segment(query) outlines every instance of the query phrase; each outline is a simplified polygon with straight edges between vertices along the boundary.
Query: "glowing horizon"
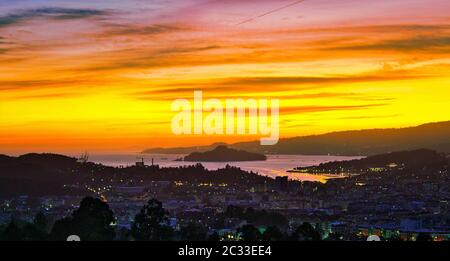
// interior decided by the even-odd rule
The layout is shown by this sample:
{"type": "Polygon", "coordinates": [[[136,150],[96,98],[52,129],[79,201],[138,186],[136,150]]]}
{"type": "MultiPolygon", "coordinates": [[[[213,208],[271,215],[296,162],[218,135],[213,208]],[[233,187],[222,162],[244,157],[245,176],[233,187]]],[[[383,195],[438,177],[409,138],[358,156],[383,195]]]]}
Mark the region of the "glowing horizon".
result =
{"type": "Polygon", "coordinates": [[[235,142],[259,139],[253,136],[175,136],[170,131],[171,101],[178,98],[192,99],[194,90],[202,90],[206,98],[277,98],[281,100],[280,137],[300,136],[344,130],[417,126],[424,123],[450,120],[450,87],[450,2],[443,0],[418,1],[314,0],[291,5],[292,0],[201,0],[105,1],[95,0],[84,3],[73,0],[47,0],[17,1],[7,0],[0,3],[0,66],[0,153],[43,152],[116,152],[141,151],[145,148],[202,145],[218,142],[235,142]]]}

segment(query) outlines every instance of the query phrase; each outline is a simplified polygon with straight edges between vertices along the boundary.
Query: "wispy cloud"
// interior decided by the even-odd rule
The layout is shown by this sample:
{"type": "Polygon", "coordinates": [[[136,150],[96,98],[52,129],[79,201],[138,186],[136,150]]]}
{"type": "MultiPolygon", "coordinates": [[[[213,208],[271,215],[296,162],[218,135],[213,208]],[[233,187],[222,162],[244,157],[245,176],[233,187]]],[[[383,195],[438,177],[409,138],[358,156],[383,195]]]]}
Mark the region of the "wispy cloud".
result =
{"type": "Polygon", "coordinates": [[[300,76],[298,77],[294,76],[282,77],[245,77],[231,78],[220,83],[223,85],[230,85],[228,86],[237,85],[243,86],[248,85],[256,85],[260,86],[264,85],[268,85],[272,86],[277,85],[289,85],[296,84],[294,85],[305,84],[327,84],[359,82],[387,81],[392,80],[397,80],[412,79],[420,76],[406,75],[394,75],[359,75],[341,76],[307,77],[300,76]]]}
{"type": "Polygon", "coordinates": [[[389,105],[387,104],[364,104],[362,105],[347,105],[325,106],[306,106],[286,107],[282,107],[281,110],[281,115],[292,114],[312,113],[323,112],[335,111],[352,110],[360,110],[389,105]]]}
{"type": "Polygon", "coordinates": [[[168,33],[177,32],[183,32],[189,30],[189,28],[173,24],[157,24],[147,25],[125,24],[118,24],[104,23],[103,26],[107,29],[99,35],[100,37],[123,36],[131,36],[136,35],[140,36],[157,35],[168,33]]]}
{"type": "Polygon", "coordinates": [[[380,50],[390,50],[410,52],[411,51],[423,51],[446,52],[450,51],[450,36],[434,36],[423,36],[417,37],[417,36],[409,38],[392,40],[386,40],[374,43],[362,44],[358,44],[329,48],[332,50],[348,50],[357,51],[380,50]]]}
{"type": "MultiPolygon", "coordinates": [[[[401,74],[391,73],[376,75],[359,75],[319,77],[297,76],[299,77],[279,77],[275,76],[269,77],[241,77],[221,79],[210,79],[202,83],[197,82],[193,83],[186,82],[186,83],[171,84],[173,87],[156,89],[149,91],[134,93],[139,97],[143,97],[151,95],[186,94],[191,93],[195,90],[201,90],[221,93],[225,90],[229,92],[237,91],[241,95],[248,93],[273,90],[277,92],[297,90],[317,89],[321,85],[340,84],[347,83],[392,81],[425,78],[428,76],[424,75],[412,75],[405,71],[401,74]],[[305,88],[300,87],[305,85],[305,88]]],[[[327,94],[310,94],[302,96],[305,98],[309,97],[322,96],[327,94]]],[[[328,94],[330,96],[335,94],[328,94]]]]}
{"type": "Polygon", "coordinates": [[[0,17],[0,27],[3,27],[12,25],[32,19],[42,17],[46,17],[56,19],[77,19],[89,17],[98,16],[106,14],[106,11],[91,9],[84,9],[53,7],[41,7],[43,8],[20,10],[18,10],[9,14],[0,17]]]}
{"type": "Polygon", "coordinates": [[[78,78],[66,78],[62,79],[52,79],[30,80],[26,79],[22,80],[0,80],[0,91],[17,90],[40,90],[62,88],[69,88],[78,86],[79,87],[74,89],[77,90],[81,86],[89,84],[99,84],[100,80],[94,80],[86,78],[82,79],[78,78]]]}

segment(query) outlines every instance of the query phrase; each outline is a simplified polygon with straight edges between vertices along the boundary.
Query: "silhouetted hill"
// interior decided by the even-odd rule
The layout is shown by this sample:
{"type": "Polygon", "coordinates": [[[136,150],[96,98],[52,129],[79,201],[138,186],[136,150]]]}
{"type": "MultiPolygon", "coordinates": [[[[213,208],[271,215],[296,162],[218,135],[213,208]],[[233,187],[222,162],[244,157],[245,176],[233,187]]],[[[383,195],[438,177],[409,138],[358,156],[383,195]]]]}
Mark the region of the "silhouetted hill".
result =
{"type": "Polygon", "coordinates": [[[0,177],[18,178],[27,179],[61,181],[71,181],[77,173],[79,177],[83,171],[82,164],[78,163],[76,158],[69,157],[55,154],[42,154],[32,153],[19,156],[20,157],[10,157],[6,156],[0,157],[0,177]]]}
{"type": "Polygon", "coordinates": [[[86,164],[82,164],[78,163],[76,158],[69,157],[55,154],[40,154],[32,153],[16,157],[12,157],[4,155],[0,155],[0,195],[19,195],[23,194],[36,195],[47,195],[63,193],[68,193],[67,189],[63,189],[65,184],[72,184],[82,180],[90,174],[90,170],[96,165],[92,163],[86,164]]]}
{"type": "Polygon", "coordinates": [[[232,149],[222,145],[217,147],[211,151],[203,152],[194,152],[184,158],[184,161],[205,162],[226,162],[249,161],[263,161],[267,159],[265,155],[238,150],[232,149]]]}
{"type": "Polygon", "coordinates": [[[371,156],[362,159],[346,161],[342,161],[323,163],[317,166],[301,167],[295,169],[298,170],[305,170],[315,172],[334,173],[338,173],[342,171],[347,172],[352,172],[357,173],[366,171],[371,169],[374,170],[397,169],[410,169],[415,170],[427,167],[431,168],[435,166],[441,166],[448,165],[449,160],[445,154],[436,152],[436,151],[425,149],[420,149],[418,150],[396,152],[371,156]]]}
{"type": "Polygon", "coordinates": [[[228,146],[228,144],[224,143],[212,143],[214,144],[203,146],[182,147],[172,148],[153,148],[142,151],[142,153],[146,153],[151,154],[149,153],[172,154],[188,154],[194,152],[204,152],[212,150],[219,146],[225,145],[228,146]]]}
{"type": "MultiPolygon", "coordinates": [[[[350,156],[359,155],[373,155],[386,153],[395,151],[412,150],[423,148],[435,150],[441,152],[450,153],[450,121],[445,122],[431,123],[422,125],[415,127],[392,129],[378,129],[347,131],[335,132],[326,134],[280,139],[277,145],[269,146],[261,146],[259,141],[246,142],[242,142],[229,145],[230,148],[265,154],[292,154],[315,155],[346,155],[350,156]]],[[[147,153],[165,153],[182,154],[205,149],[209,146],[204,147],[191,147],[167,149],[150,149],[143,152],[147,153]]]]}
{"type": "Polygon", "coordinates": [[[50,195],[90,195],[91,191],[87,190],[87,187],[104,187],[115,184],[120,186],[129,185],[134,186],[133,180],[138,180],[142,182],[151,181],[158,181],[173,182],[177,181],[196,182],[214,182],[240,185],[249,187],[259,183],[270,182],[270,178],[251,172],[244,171],[238,168],[227,166],[223,169],[213,170],[207,170],[200,163],[190,166],[161,168],[157,165],[151,166],[132,166],[123,168],[106,166],[89,162],[78,162],[76,158],[53,154],[28,154],[17,157],[0,155],[0,198],[21,195],[37,196],[50,195]]]}

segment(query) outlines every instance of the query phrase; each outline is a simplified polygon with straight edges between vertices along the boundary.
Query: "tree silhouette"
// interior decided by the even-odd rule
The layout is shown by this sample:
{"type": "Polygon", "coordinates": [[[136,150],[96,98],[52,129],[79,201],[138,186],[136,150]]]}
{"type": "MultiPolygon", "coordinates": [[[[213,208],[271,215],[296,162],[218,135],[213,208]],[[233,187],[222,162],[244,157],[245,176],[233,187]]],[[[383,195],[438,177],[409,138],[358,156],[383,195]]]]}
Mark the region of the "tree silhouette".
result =
{"type": "Polygon", "coordinates": [[[400,242],[404,241],[399,235],[395,235],[391,237],[391,239],[390,237],[388,241],[393,242],[400,242]]]}
{"type": "Polygon", "coordinates": [[[68,236],[73,235],[77,235],[77,231],[76,233],[74,226],[74,223],[71,217],[67,217],[56,221],[51,231],[50,236],[51,240],[64,241],[66,240],[68,236]]]}
{"type": "Polygon", "coordinates": [[[304,222],[303,224],[298,227],[295,231],[292,236],[293,240],[308,241],[319,241],[321,240],[321,236],[319,232],[309,223],[308,222],[304,222]]]}
{"type": "Polygon", "coordinates": [[[39,229],[35,224],[31,223],[26,223],[21,230],[21,240],[24,241],[42,241],[46,240],[48,235],[47,234],[44,230],[39,229]]]}
{"type": "Polygon", "coordinates": [[[219,234],[215,231],[208,237],[208,241],[220,241],[220,237],[219,234]]]}
{"type": "Polygon", "coordinates": [[[203,241],[206,239],[207,235],[207,229],[201,225],[195,223],[191,223],[186,226],[181,228],[180,233],[180,239],[184,241],[203,241]]]}
{"type": "Polygon", "coordinates": [[[58,240],[65,240],[70,235],[76,235],[80,237],[82,241],[106,241],[113,240],[115,236],[115,231],[112,225],[115,220],[113,212],[109,208],[108,204],[103,202],[99,199],[95,199],[91,197],[87,197],[82,200],[78,209],[73,212],[72,217],[62,219],[56,222],[52,230],[52,238],[58,240]]]}
{"type": "Polygon", "coordinates": [[[110,240],[114,239],[115,234],[114,227],[110,225],[115,222],[114,214],[110,209],[107,203],[104,202],[99,199],[95,199],[91,197],[88,197],[83,199],[80,205],[79,209],[75,210],[73,214],[73,220],[79,236],[84,240],[102,240],[100,241],[110,240]]]}
{"type": "Polygon", "coordinates": [[[10,222],[2,233],[0,233],[0,240],[11,241],[42,241],[47,240],[48,236],[47,232],[34,223],[21,222],[20,225],[14,220],[11,220],[10,222]]]}
{"type": "Polygon", "coordinates": [[[33,223],[36,227],[37,229],[42,231],[45,232],[47,231],[48,223],[46,216],[41,212],[38,212],[34,218],[33,223]]]}
{"type": "Polygon", "coordinates": [[[432,239],[431,235],[430,235],[426,233],[422,233],[418,234],[416,241],[421,242],[428,242],[432,241],[432,239]]]}
{"type": "Polygon", "coordinates": [[[121,228],[117,231],[117,240],[120,241],[129,241],[130,239],[130,237],[131,233],[129,229],[123,227],[121,228]]]}
{"type": "Polygon", "coordinates": [[[269,226],[264,232],[262,236],[262,240],[265,241],[278,241],[283,240],[284,236],[283,234],[278,227],[274,226],[269,226]]]}
{"type": "Polygon", "coordinates": [[[342,241],[344,240],[344,236],[342,234],[334,232],[335,233],[330,233],[326,239],[328,241],[342,241]]]}
{"type": "Polygon", "coordinates": [[[159,241],[170,240],[172,237],[173,231],[168,224],[168,212],[162,207],[162,203],[155,199],[150,199],[146,205],[142,207],[140,211],[135,217],[135,219],[132,225],[131,233],[133,237],[137,240],[144,241],[159,241]]]}
{"type": "Polygon", "coordinates": [[[14,220],[11,220],[10,222],[4,230],[2,234],[1,235],[1,240],[8,241],[20,241],[21,239],[21,232],[19,227],[14,220]]]}
{"type": "Polygon", "coordinates": [[[245,225],[238,229],[238,233],[240,233],[243,241],[252,241],[250,242],[258,241],[261,239],[261,235],[259,231],[255,226],[251,225],[245,225]]]}

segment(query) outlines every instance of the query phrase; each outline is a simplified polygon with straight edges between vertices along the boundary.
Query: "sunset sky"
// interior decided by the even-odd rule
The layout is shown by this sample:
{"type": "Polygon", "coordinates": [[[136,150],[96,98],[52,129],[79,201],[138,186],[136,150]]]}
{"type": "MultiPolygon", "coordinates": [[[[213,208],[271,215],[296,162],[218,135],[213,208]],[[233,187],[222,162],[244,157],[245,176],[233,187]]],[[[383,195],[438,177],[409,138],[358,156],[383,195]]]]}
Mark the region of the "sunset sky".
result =
{"type": "Polygon", "coordinates": [[[279,98],[281,103],[280,134],[285,137],[324,133],[341,130],[413,126],[423,123],[450,120],[450,0],[306,0],[302,2],[289,0],[62,0],[0,0],[0,153],[49,152],[73,153],[84,152],[131,152],[153,147],[185,146],[223,141],[228,142],[257,139],[250,136],[173,136],[169,124],[174,113],[170,111],[171,102],[178,98],[193,99],[193,90],[203,90],[205,98],[279,98]]]}

